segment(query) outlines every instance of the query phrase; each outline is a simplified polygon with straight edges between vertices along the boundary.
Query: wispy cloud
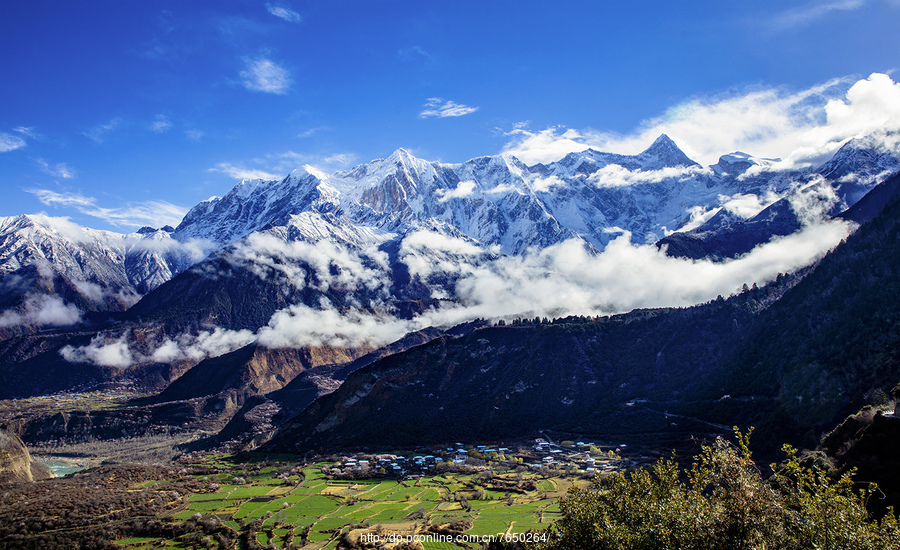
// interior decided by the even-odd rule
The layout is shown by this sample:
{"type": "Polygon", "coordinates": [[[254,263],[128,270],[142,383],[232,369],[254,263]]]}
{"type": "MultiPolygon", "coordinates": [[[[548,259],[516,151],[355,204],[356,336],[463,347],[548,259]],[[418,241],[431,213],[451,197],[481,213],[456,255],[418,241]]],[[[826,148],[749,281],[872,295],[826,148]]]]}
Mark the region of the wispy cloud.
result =
{"type": "Polygon", "coordinates": [[[356,154],[348,152],[317,154],[301,153],[293,151],[285,151],[278,153],[269,153],[264,156],[251,159],[241,162],[222,162],[207,170],[211,172],[217,172],[225,174],[234,179],[252,179],[273,180],[280,179],[299,167],[310,169],[326,174],[339,170],[349,168],[358,158],[356,154]]]}
{"type": "Polygon", "coordinates": [[[7,152],[22,148],[23,148],[27,145],[24,139],[5,132],[0,132],[0,152],[7,152]]]}
{"type": "Polygon", "coordinates": [[[356,154],[349,152],[343,152],[320,154],[299,153],[294,151],[287,151],[279,153],[271,153],[262,158],[253,159],[254,163],[279,174],[286,174],[300,166],[312,167],[322,172],[327,173],[350,167],[359,158],[356,154]]]}
{"type": "Polygon", "coordinates": [[[35,295],[30,295],[19,308],[6,310],[0,313],[0,327],[5,327],[22,325],[55,326],[65,326],[75,324],[81,320],[82,313],[74,304],[66,304],[59,296],[35,295]]]}
{"type": "Polygon", "coordinates": [[[150,125],[151,131],[158,133],[164,133],[173,127],[173,124],[169,118],[169,117],[163,114],[158,114],[150,125]]]}
{"type": "Polygon", "coordinates": [[[199,142],[207,135],[204,131],[196,129],[190,129],[185,131],[185,134],[190,140],[199,142]]]}
{"type": "Polygon", "coordinates": [[[286,94],[292,82],[288,71],[271,60],[264,57],[252,58],[243,58],[246,68],[239,74],[243,86],[249,90],[282,95],[286,94]]]}
{"type": "Polygon", "coordinates": [[[403,48],[397,51],[397,56],[402,60],[407,61],[422,60],[429,61],[433,59],[433,57],[429,52],[419,45],[415,45],[407,48],[403,48]]]}
{"type": "Polygon", "coordinates": [[[209,172],[218,172],[223,173],[234,179],[254,179],[273,180],[281,178],[277,175],[263,170],[248,168],[229,163],[218,163],[215,167],[208,169],[209,172]]]}
{"type": "Polygon", "coordinates": [[[68,167],[66,163],[58,163],[52,166],[45,160],[41,158],[35,159],[35,161],[41,171],[49,175],[66,179],[70,179],[76,177],[76,172],[72,169],[68,167]]]}
{"type": "Polygon", "coordinates": [[[336,153],[313,158],[309,164],[322,167],[326,169],[335,168],[345,168],[356,162],[358,157],[353,153],[346,152],[344,153],[336,153]]]}
{"type": "Polygon", "coordinates": [[[303,20],[299,13],[281,4],[271,4],[267,3],[266,6],[269,13],[285,21],[292,23],[298,23],[303,20]]]}
{"type": "Polygon", "coordinates": [[[149,201],[117,208],[106,208],[97,205],[97,199],[76,193],[61,193],[46,189],[26,189],[26,191],[33,194],[45,205],[56,207],[70,207],[83,214],[101,219],[112,225],[119,227],[133,227],[147,225],[157,227],[163,225],[178,225],[188,209],[163,201],[149,201]]]}
{"type": "Polygon", "coordinates": [[[840,0],[829,2],[814,2],[779,13],[772,20],[772,28],[783,30],[793,28],[811,23],[828,15],[829,13],[837,11],[852,11],[860,8],[865,4],[865,0],[840,0]]]}
{"type": "Polygon", "coordinates": [[[98,144],[102,143],[108,133],[120,126],[122,122],[121,118],[116,117],[105,123],[83,131],[82,134],[98,144]]]}
{"type": "Polygon", "coordinates": [[[320,131],[322,129],[317,127],[318,128],[311,128],[301,132],[297,134],[298,139],[299,138],[307,138],[311,137],[316,133],[320,131]]]}
{"type": "Polygon", "coordinates": [[[433,117],[442,118],[463,116],[477,111],[479,107],[472,107],[456,103],[452,101],[446,101],[442,98],[435,97],[428,99],[424,105],[425,109],[419,113],[419,118],[428,118],[433,117]]]}
{"type": "Polygon", "coordinates": [[[34,139],[38,139],[42,137],[41,134],[36,131],[34,127],[27,127],[22,126],[12,129],[16,132],[30,138],[34,139]]]}
{"type": "Polygon", "coordinates": [[[533,132],[520,127],[508,133],[512,138],[503,148],[503,152],[514,155],[527,164],[557,161],[568,153],[591,148],[625,154],[635,154],[645,149],[662,133],[669,135],[689,157],[705,165],[714,164],[720,155],[736,151],[743,151],[762,157],[785,159],[775,168],[783,168],[816,165],[828,159],[847,139],[886,130],[900,130],[900,85],[885,74],[874,73],[864,80],[838,79],[805,90],[792,91],[776,88],[758,88],[742,93],[691,99],[675,106],[659,117],[644,121],[635,131],[624,135],[555,127],[533,132]]]}

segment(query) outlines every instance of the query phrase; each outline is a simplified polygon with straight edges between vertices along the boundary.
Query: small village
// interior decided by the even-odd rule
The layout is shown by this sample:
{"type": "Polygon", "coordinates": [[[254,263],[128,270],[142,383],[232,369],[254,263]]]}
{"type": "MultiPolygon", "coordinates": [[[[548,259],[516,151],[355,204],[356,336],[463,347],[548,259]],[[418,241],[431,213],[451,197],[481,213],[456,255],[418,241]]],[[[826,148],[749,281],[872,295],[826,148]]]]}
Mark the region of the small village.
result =
{"type": "Polygon", "coordinates": [[[474,471],[491,469],[529,471],[553,475],[557,474],[593,476],[600,472],[621,469],[629,459],[622,456],[628,446],[600,446],[593,443],[581,441],[561,441],[558,445],[545,436],[513,447],[456,443],[452,446],[420,452],[411,455],[387,453],[372,454],[358,453],[332,458],[333,465],[324,472],[336,478],[358,479],[383,477],[392,478],[410,478],[456,471],[474,471]]]}

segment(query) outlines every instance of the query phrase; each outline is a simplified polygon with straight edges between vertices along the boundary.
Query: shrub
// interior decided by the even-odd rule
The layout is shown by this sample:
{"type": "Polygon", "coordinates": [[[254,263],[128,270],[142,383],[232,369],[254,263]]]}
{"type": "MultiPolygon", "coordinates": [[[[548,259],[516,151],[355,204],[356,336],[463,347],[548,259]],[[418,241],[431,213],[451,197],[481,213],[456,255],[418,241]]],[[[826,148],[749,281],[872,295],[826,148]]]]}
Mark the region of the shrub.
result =
{"type": "Polygon", "coordinates": [[[672,459],[662,459],[649,469],[638,469],[630,473],[615,472],[602,479],[598,477],[594,487],[571,490],[559,503],[563,517],[550,531],[547,541],[538,548],[619,549],[706,549],[713,550],[778,548],[787,550],[815,548],[824,550],[900,548],[900,526],[892,510],[879,522],[870,517],[864,505],[876,487],[856,491],[848,473],[835,481],[815,462],[802,463],[795,450],[786,445],[787,459],[767,481],[752,460],[748,447],[749,435],[736,430],[737,444],[729,444],[720,438],[714,444],[704,446],[689,469],[683,469],[672,459]]]}

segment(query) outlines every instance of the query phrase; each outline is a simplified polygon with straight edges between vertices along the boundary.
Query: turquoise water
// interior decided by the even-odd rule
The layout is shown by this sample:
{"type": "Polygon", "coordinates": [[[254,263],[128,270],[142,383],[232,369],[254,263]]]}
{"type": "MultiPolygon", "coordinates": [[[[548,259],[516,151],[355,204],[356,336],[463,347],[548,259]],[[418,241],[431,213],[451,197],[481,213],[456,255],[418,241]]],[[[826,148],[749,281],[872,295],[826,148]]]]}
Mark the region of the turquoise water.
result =
{"type": "Polygon", "coordinates": [[[43,463],[48,466],[58,477],[63,477],[68,474],[80,471],[87,468],[77,466],[73,466],[59,462],[52,461],[48,461],[43,463]]]}

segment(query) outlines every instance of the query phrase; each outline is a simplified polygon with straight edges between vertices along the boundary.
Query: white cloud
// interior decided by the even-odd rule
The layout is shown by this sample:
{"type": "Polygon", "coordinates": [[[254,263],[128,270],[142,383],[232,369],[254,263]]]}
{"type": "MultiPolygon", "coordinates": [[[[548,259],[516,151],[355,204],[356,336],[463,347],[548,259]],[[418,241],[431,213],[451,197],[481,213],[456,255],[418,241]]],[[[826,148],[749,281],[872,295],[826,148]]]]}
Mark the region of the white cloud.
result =
{"type": "Polygon", "coordinates": [[[200,331],[196,334],[183,333],[173,339],[167,337],[156,346],[144,342],[140,344],[126,331],[121,333],[100,333],[93,337],[89,345],[76,347],[71,345],[64,346],[59,353],[66,360],[73,363],[85,363],[120,368],[126,368],[136,365],[160,362],[167,363],[178,360],[189,360],[197,362],[209,357],[216,357],[243,347],[255,341],[256,337],[251,331],[245,330],[236,331],[215,327],[213,329],[200,331]]]}
{"type": "Polygon", "coordinates": [[[134,365],[134,358],[124,335],[115,341],[107,341],[103,334],[93,337],[89,346],[76,347],[69,345],[64,346],[59,352],[65,360],[75,363],[89,363],[101,366],[120,368],[126,368],[134,365]]]}
{"type": "Polygon", "coordinates": [[[153,362],[164,363],[169,363],[184,357],[184,353],[176,342],[170,339],[166,339],[157,349],[153,351],[150,357],[153,362]]]}
{"type": "Polygon", "coordinates": [[[545,178],[537,177],[531,182],[531,185],[534,190],[538,192],[549,192],[552,187],[559,186],[565,186],[565,182],[557,176],[553,175],[545,178]]]}
{"type": "Polygon", "coordinates": [[[42,203],[49,206],[63,206],[86,207],[91,207],[95,204],[96,199],[73,193],[58,193],[50,190],[42,189],[30,189],[26,191],[37,196],[42,203]]]}
{"type": "Polygon", "coordinates": [[[744,283],[772,281],[778,273],[794,271],[820,257],[849,233],[851,225],[843,222],[812,223],[804,231],[763,244],[740,258],[719,263],[668,257],[654,245],[638,245],[631,243],[627,232],[612,241],[601,254],[590,254],[579,241],[572,240],[521,256],[505,256],[492,261],[468,262],[457,258],[455,268],[461,275],[454,288],[461,305],[450,305],[428,312],[416,322],[421,326],[457,323],[479,317],[490,318],[521,316],[540,316],[557,317],[576,314],[587,315],[621,313],[637,308],[689,306],[736,292],[744,283]]]}
{"type": "MultiPolygon", "coordinates": [[[[132,249],[173,256],[177,256],[187,262],[188,265],[193,265],[209,255],[209,253],[219,247],[215,242],[204,239],[190,239],[183,241],[172,238],[145,238],[141,236],[135,239],[132,235],[128,235],[127,245],[134,248],[132,249]]],[[[173,226],[176,224],[167,224],[173,226]]]]}
{"type": "Polygon", "coordinates": [[[242,80],[242,85],[249,90],[282,95],[286,94],[292,82],[288,71],[271,60],[264,57],[259,57],[254,59],[244,58],[246,68],[239,73],[242,80]]]}
{"type": "Polygon", "coordinates": [[[152,132],[159,133],[164,133],[173,127],[173,123],[171,121],[167,116],[162,114],[155,115],[155,120],[151,123],[150,128],[152,132]]]}
{"type": "Polygon", "coordinates": [[[219,163],[213,168],[207,170],[211,172],[220,172],[225,174],[232,178],[241,180],[246,179],[252,179],[273,180],[280,179],[280,176],[263,170],[246,168],[229,163],[219,163]]]}
{"type": "Polygon", "coordinates": [[[786,197],[790,204],[792,209],[803,226],[812,226],[826,218],[827,213],[840,201],[833,187],[825,183],[821,178],[790,194],[786,197]]]}
{"type": "Polygon", "coordinates": [[[49,175],[66,179],[74,178],[76,175],[75,171],[68,167],[66,163],[58,163],[52,166],[45,160],[39,157],[35,162],[37,163],[41,171],[49,175]]]}
{"type": "Polygon", "coordinates": [[[201,360],[207,357],[216,357],[243,347],[251,343],[256,339],[252,332],[248,330],[235,331],[216,327],[211,331],[202,331],[195,335],[182,334],[178,339],[178,344],[184,356],[196,360],[201,360]]]}
{"type": "Polygon", "coordinates": [[[429,326],[449,326],[477,318],[498,318],[611,314],[642,308],[692,305],[737,292],[744,283],[772,281],[778,273],[792,271],[814,261],[845,237],[851,229],[851,224],[817,220],[801,232],[762,245],[740,258],[725,262],[699,261],[669,257],[652,245],[634,245],[626,232],[613,240],[601,254],[592,254],[578,241],[572,240],[521,256],[508,256],[492,259],[484,250],[469,242],[426,231],[416,232],[405,239],[401,249],[401,260],[408,265],[411,273],[425,278],[437,271],[456,280],[452,290],[457,299],[409,320],[401,320],[387,314],[352,308],[335,308],[326,302],[317,307],[296,305],[277,312],[258,333],[260,344],[272,347],[296,347],[326,345],[341,347],[379,346],[395,340],[409,332],[429,326]]]}
{"type": "Polygon", "coordinates": [[[506,135],[513,136],[513,140],[504,146],[503,153],[514,156],[528,165],[558,161],[569,153],[583,151],[591,147],[589,140],[581,133],[573,129],[562,129],[553,127],[537,132],[533,132],[517,127],[506,135]]]}
{"type": "Polygon", "coordinates": [[[73,284],[81,295],[97,303],[101,302],[105,295],[104,289],[100,285],[87,281],[82,281],[72,280],[73,284]]]}
{"type": "MultiPolygon", "coordinates": [[[[90,241],[90,237],[82,227],[72,222],[66,217],[57,217],[49,216],[43,213],[29,215],[34,221],[34,222],[51,229],[69,240],[77,242],[86,242],[90,241]]],[[[52,270],[48,269],[44,275],[44,277],[52,277],[52,270]]]]}
{"type": "Polygon", "coordinates": [[[518,191],[518,189],[514,184],[510,183],[503,183],[496,186],[490,189],[484,191],[484,193],[488,195],[508,193],[514,191],[518,191]]]}
{"type": "Polygon", "coordinates": [[[0,132],[0,152],[9,152],[21,148],[23,148],[27,145],[24,139],[5,132],[0,132]]]}
{"type": "Polygon", "coordinates": [[[853,83],[851,79],[838,79],[804,90],[792,92],[775,88],[758,88],[739,94],[690,99],[670,109],[662,116],[644,121],[633,133],[618,135],[587,130],[551,128],[536,132],[518,128],[508,133],[513,139],[503,147],[503,153],[514,155],[527,164],[557,161],[567,154],[589,148],[626,154],[636,154],[648,147],[660,134],[666,133],[693,159],[705,165],[714,164],[720,155],[736,151],[746,151],[758,157],[780,158],[785,160],[773,165],[773,169],[814,166],[825,161],[848,139],[880,131],[900,129],[900,85],[885,74],[875,73],[853,83]]]}
{"type": "Polygon", "coordinates": [[[65,304],[59,296],[33,295],[26,298],[22,306],[16,309],[5,310],[0,315],[0,327],[6,327],[24,325],[51,326],[66,326],[78,323],[81,319],[82,313],[74,304],[65,304]]]}
{"type": "Polygon", "coordinates": [[[780,274],[810,264],[847,236],[853,224],[821,220],[829,199],[827,186],[809,186],[791,202],[807,225],[802,231],[762,245],[738,259],[719,262],[668,257],[654,245],[635,245],[626,231],[599,253],[591,253],[580,241],[572,240],[517,256],[498,256],[470,241],[424,230],[408,234],[401,244],[399,259],[416,275],[433,288],[433,297],[443,300],[441,305],[411,319],[397,319],[389,310],[390,267],[383,253],[342,250],[332,243],[285,242],[271,235],[255,234],[235,247],[231,260],[252,267],[260,277],[272,282],[287,276],[299,289],[310,283],[318,290],[367,288],[366,296],[377,296],[367,304],[355,303],[352,295],[345,295],[348,304],[338,308],[323,297],[318,304],[296,304],[278,311],[256,333],[215,328],[197,333],[164,338],[153,346],[141,348],[121,335],[98,335],[88,346],[64,348],[61,353],[67,360],[121,367],[150,362],[169,362],[181,359],[199,360],[226,353],[255,341],[268,347],[334,346],[339,347],[375,347],[392,342],[412,331],[431,326],[450,326],[476,318],[551,317],[621,313],[637,308],[687,306],[737,292],[744,283],[766,283],[780,274]]]}
{"type": "Polygon", "coordinates": [[[785,30],[808,24],[822,18],[835,11],[850,11],[859,9],[866,3],[862,0],[840,0],[828,2],[814,2],[779,13],[771,21],[771,27],[780,30],[785,30]]]}
{"type": "Polygon", "coordinates": [[[695,166],[687,167],[667,167],[657,170],[643,171],[639,169],[633,171],[616,164],[610,164],[599,169],[587,178],[588,183],[600,188],[605,187],[617,187],[638,185],[648,183],[656,183],[674,178],[688,178],[702,174],[706,169],[695,166]]]}
{"type": "Polygon", "coordinates": [[[442,118],[463,116],[477,111],[479,107],[472,107],[456,103],[452,101],[445,101],[441,98],[429,98],[424,105],[425,109],[419,113],[419,118],[426,118],[435,117],[442,118]]]}
{"type": "Polygon", "coordinates": [[[58,207],[71,207],[83,214],[105,220],[109,224],[121,227],[149,225],[156,227],[163,225],[177,226],[186,213],[186,209],[164,201],[149,201],[117,208],[107,208],[96,205],[97,199],[74,193],[60,193],[45,189],[26,189],[26,191],[35,195],[44,205],[58,207]]]}
{"type": "Polygon", "coordinates": [[[299,23],[302,19],[299,13],[284,6],[279,4],[268,4],[267,2],[266,6],[269,13],[285,21],[292,23],[299,23]]]}
{"type": "Polygon", "coordinates": [[[99,145],[101,143],[105,140],[107,134],[117,128],[122,124],[122,119],[117,117],[112,119],[106,123],[94,127],[81,133],[99,145]]]}
{"type": "MultiPolygon", "coordinates": [[[[434,273],[455,276],[474,273],[474,266],[478,265],[488,257],[488,251],[468,241],[425,230],[420,230],[409,234],[403,238],[400,249],[399,259],[402,263],[406,264],[411,275],[416,275],[425,280],[434,273]]],[[[449,298],[452,293],[452,289],[436,288],[436,298],[449,298]]]]}
{"type": "Polygon", "coordinates": [[[353,308],[342,311],[332,308],[316,309],[303,305],[295,305],[277,312],[273,315],[268,324],[258,332],[260,344],[272,348],[294,348],[325,345],[343,348],[378,347],[400,339],[411,330],[411,323],[388,315],[378,315],[353,308]]]}
{"type": "Polygon", "coordinates": [[[779,199],[778,195],[771,190],[768,194],[763,197],[750,193],[746,194],[741,193],[737,193],[731,196],[720,195],[718,198],[720,203],[725,210],[742,218],[747,219],[754,216],[779,199]]]}
{"type": "Polygon", "coordinates": [[[476,182],[472,180],[458,181],[457,187],[452,190],[438,189],[437,193],[439,196],[438,202],[442,203],[454,198],[463,198],[472,195],[476,187],[476,182]]]}
{"type": "Polygon", "coordinates": [[[386,254],[375,249],[362,251],[351,250],[324,239],[314,243],[303,241],[287,242],[281,238],[266,233],[256,232],[235,244],[229,259],[247,267],[262,279],[270,280],[274,274],[282,274],[298,289],[306,288],[308,271],[312,272],[309,284],[323,292],[334,286],[352,291],[359,289],[368,295],[372,293],[385,298],[391,283],[389,279],[386,254]]]}

